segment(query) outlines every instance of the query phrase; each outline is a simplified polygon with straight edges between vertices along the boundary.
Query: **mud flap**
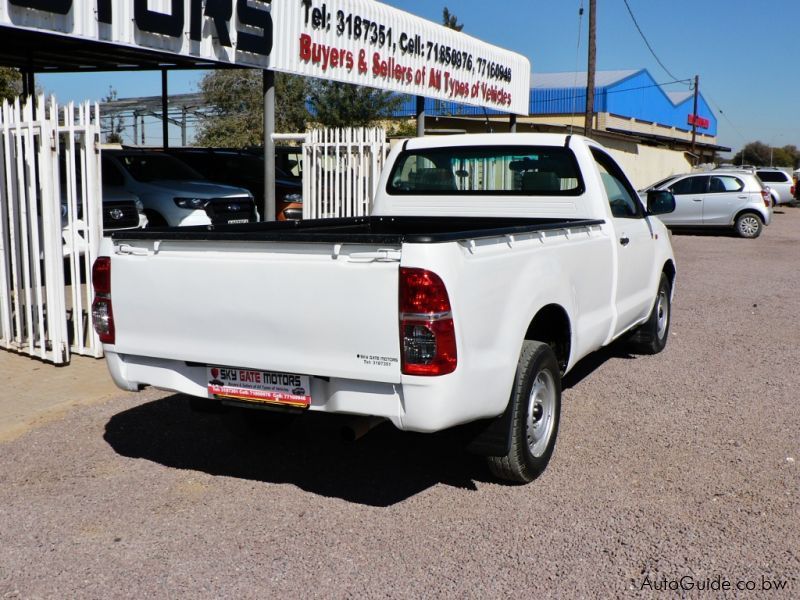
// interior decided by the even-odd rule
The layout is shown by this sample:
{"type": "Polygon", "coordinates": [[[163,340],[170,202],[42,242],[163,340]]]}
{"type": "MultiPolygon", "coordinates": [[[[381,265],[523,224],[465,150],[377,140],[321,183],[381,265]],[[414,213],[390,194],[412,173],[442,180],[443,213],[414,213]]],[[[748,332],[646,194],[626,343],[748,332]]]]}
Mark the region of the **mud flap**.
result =
{"type": "Polygon", "coordinates": [[[478,421],[472,424],[471,431],[472,438],[466,448],[469,453],[485,456],[506,456],[511,450],[511,437],[510,433],[512,410],[510,401],[503,414],[495,418],[478,421]]]}

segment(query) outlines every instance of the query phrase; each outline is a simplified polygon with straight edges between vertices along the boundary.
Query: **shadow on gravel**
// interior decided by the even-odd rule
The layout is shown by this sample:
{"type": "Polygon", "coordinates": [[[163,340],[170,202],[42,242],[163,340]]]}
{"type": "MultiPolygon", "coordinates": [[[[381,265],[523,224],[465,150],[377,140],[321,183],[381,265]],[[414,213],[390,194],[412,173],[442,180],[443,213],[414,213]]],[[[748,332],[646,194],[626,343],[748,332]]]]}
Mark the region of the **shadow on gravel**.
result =
{"type": "Polygon", "coordinates": [[[562,380],[562,389],[566,390],[577,385],[606,362],[612,359],[621,359],[634,360],[638,357],[628,351],[624,340],[613,343],[590,354],[578,362],[562,380]]]}
{"type": "Polygon", "coordinates": [[[417,434],[397,431],[390,423],[384,423],[356,442],[343,442],[340,429],[346,420],[336,415],[309,413],[276,430],[273,415],[265,411],[248,411],[233,409],[223,414],[199,414],[190,411],[186,397],[175,395],[127,410],[112,417],[107,424],[104,438],[118,454],[133,458],[143,458],[168,467],[201,471],[206,473],[272,483],[288,483],[312,493],[360,504],[383,507],[391,506],[440,483],[475,491],[475,481],[489,481],[490,476],[482,458],[464,452],[464,430],[455,429],[435,434],[417,434]]]}
{"type": "Polygon", "coordinates": [[[690,228],[671,228],[670,230],[672,234],[679,236],[708,237],[716,237],[739,238],[738,234],[732,229],[720,227],[721,228],[708,228],[692,227],[690,228]]]}

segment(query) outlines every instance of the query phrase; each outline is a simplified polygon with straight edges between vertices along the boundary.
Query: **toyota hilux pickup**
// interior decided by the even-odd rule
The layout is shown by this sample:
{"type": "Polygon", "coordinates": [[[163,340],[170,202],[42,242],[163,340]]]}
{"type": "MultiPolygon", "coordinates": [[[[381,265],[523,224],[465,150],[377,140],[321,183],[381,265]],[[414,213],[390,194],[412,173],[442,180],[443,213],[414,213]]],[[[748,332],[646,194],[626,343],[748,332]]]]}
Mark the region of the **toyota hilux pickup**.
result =
{"type": "Polygon", "coordinates": [[[401,430],[433,432],[468,423],[474,434],[470,448],[486,455],[491,472],[503,480],[528,483],[544,470],[553,451],[559,426],[562,378],[582,357],[620,338],[642,353],[659,353],[667,342],[676,269],[668,232],[656,215],[674,210],[674,197],[667,191],[651,191],[643,201],[619,166],[600,144],[580,136],[548,134],[483,134],[411,139],[394,146],[382,173],[369,217],[118,232],[104,240],[93,273],[93,317],[113,379],[122,389],[137,390],[149,385],[189,395],[195,408],[206,409],[225,404],[290,411],[319,411],[385,419],[401,430]]]}

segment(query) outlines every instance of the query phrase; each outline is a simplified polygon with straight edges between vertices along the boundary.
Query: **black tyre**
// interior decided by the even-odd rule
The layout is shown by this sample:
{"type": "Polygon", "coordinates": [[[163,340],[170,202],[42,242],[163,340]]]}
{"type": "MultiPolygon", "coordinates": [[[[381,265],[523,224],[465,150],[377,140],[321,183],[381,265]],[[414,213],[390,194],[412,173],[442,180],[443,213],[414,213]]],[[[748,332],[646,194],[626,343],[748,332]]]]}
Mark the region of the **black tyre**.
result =
{"type": "Polygon", "coordinates": [[[758,237],[763,229],[763,225],[759,216],[751,212],[745,212],[738,216],[735,223],[735,230],[738,235],[743,238],[753,239],[758,237]]]}
{"type": "Polygon", "coordinates": [[[635,353],[644,354],[656,354],[662,351],[666,345],[668,338],[671,316],[671,285],[666,274],[662,272],[654,305],[647,321],[636,329],[630,339],[630,346],[635,353]]]}
{"type": "Polygon", "coordinates": [[[222,404],[222,402],[218,400],[193,396],[188,396],[189,406],[193,412],[202,413],[217,414],[227,412],[228,407],[222,404]]]}
{"type": "Polygon", "coordinates": [[[534,341],[524,341],[520,356],[509,406],[511,415],[508,433],[511,448],[506,456],[487,456],[489,469],[497,478],[516,483],[528,483],[540,475],[546,467],[553,452],[559,426],[561,399],[561,386],[560,373],[556,357],[548,344],[534,341]]]}

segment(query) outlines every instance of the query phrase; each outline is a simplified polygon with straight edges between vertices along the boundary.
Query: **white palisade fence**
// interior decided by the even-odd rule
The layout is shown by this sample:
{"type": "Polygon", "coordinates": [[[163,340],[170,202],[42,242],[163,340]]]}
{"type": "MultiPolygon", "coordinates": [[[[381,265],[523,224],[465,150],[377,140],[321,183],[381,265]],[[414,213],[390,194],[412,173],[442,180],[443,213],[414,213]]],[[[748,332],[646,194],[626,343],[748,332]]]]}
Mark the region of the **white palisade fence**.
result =
{"type": "Polygon", "coordinates": [[[381,171],[389,149],[384,128],[353,128],[349,129],[319,129],[310,131],[303,146],[303,218],[308,219],[362,216],[369,214],[381,171]]]}
{"type": "Polygon", "coordinates": [[[52,99],[48,104],[41,95],[35,106],[32,99],[22,106],[18,100],[13,104],[3,102],[0,112],[0,348],[28,354],[58,364],[69,362],[71,353],[102,357],[102,348],[91,325],[91,266],[97,254],[102,232],[101,182],[99,144],[99,109],[86,103],[76,107],[72,103],[60,110],[52,99]]]}

